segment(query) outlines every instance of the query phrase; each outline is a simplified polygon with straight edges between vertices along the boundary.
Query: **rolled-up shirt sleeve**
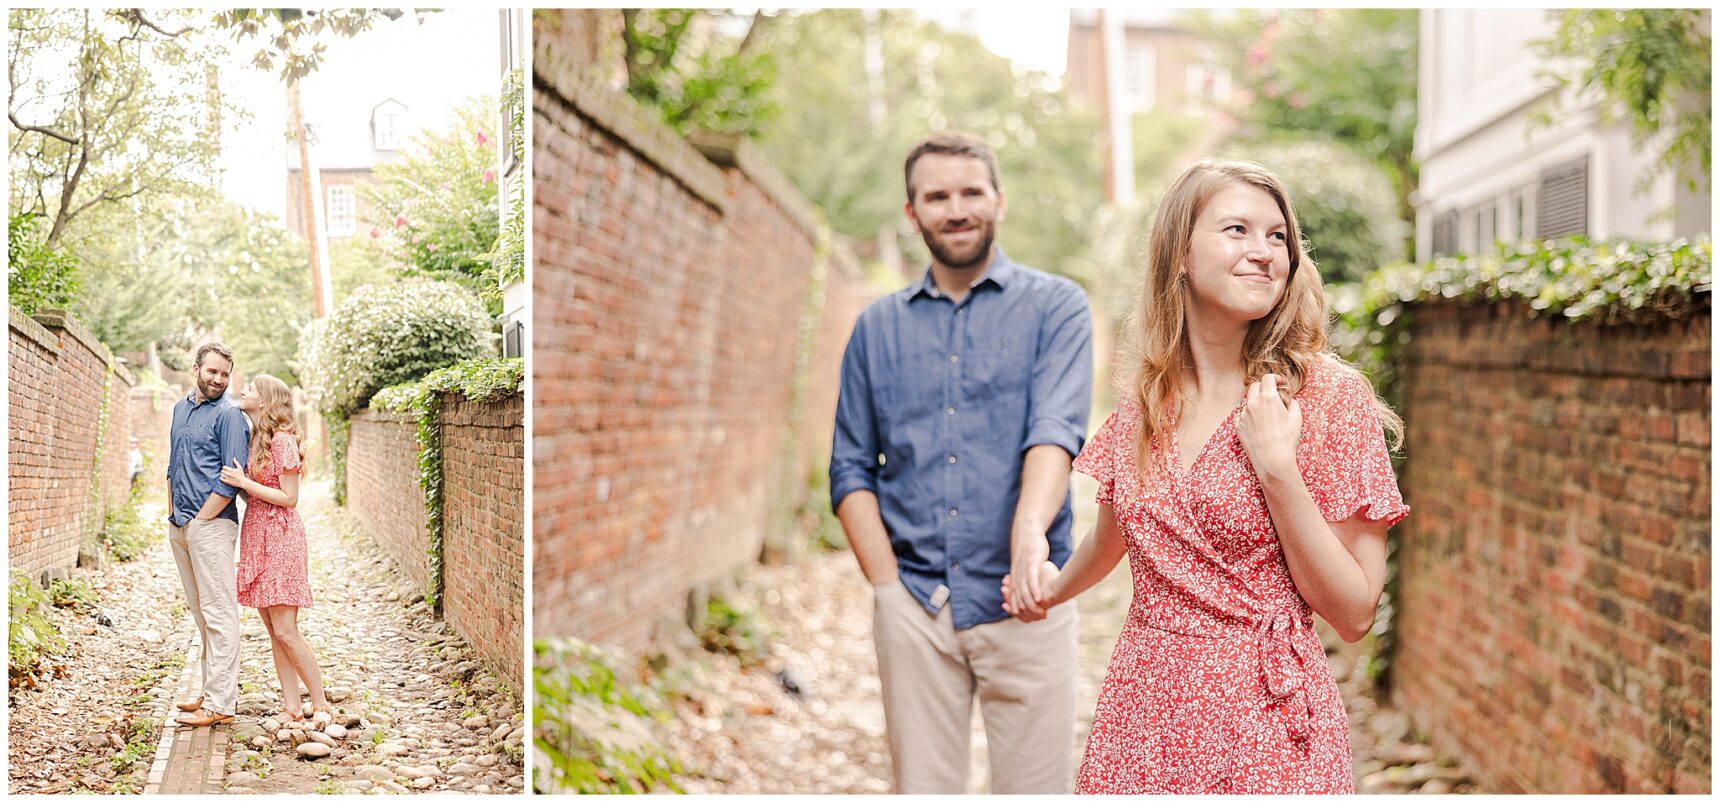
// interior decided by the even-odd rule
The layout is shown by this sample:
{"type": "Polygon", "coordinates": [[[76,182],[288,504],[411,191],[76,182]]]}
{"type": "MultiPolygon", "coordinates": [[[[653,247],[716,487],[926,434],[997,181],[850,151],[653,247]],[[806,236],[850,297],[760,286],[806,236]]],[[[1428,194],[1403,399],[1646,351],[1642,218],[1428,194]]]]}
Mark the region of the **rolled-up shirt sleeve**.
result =
{"type": "MultiPolygon", "coordinates": [[[[217,422],[222,466],[232,466],[236,461],[239,466],[248,466],[249,424],[244,414],[235,407],[222,410],[217,422]]],[[[213,480],[212,491],[224,497],[231,498],[237,495],[237,489],[221,480],[218,473],[213,480]]]]}
{"type": "Polygon", "coordinates": [[[876,477],[878,470],[878,437],[865,353],[864,320],[863,316],[856,324],[844,353],[836,412],[829,475],[832,512],[847,495],[858,490],[877,491],[876,477]]]}
{"type": "Polygon", "coordinates": [[[1090,409],[1093,374],[1090,312],[1085,294],[1071,282],[1050,309],[1041,328],[1030,388],[1028,433],[1020,449],[1024,452],[1037,445],[1054,444],[1068,452],[1072,458],[1080,452],[1084,441],[1090,409]]]}

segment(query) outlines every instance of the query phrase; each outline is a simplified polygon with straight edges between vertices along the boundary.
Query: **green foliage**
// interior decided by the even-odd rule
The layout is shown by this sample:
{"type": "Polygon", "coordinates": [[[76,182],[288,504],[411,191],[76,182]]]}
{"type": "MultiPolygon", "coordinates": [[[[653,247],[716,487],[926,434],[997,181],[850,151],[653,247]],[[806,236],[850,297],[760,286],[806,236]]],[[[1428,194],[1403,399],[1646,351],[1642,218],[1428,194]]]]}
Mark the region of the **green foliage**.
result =
{"type": "Polygon", "coordinates": [[[1136,187],[1144,187],[1163,184],[1180,160],[1200,146],[1211,123],[1206,119],[1161,108],[1145,113],[1138,113],[1131,117],[1131,128],[1136,187]]]}
{"type": "Polygon", "coordinates": [[[1269,142],[1243,148],[1231,148],[1225,155],[1230,158],[1244,158],[1259,162],[1279,177],[1289,191],[1297,217],[1324,282],[1355,282],[1378,267],[1402,260],[1410,227],[1399,217],[1391,179],[1372,161],[1359,155],[1343,144],[1327,141],[1269,142]]]}
{"type": "Polygon", "coordinates": [[[1362,154],[1375,154],[1380,167],[1391,176],[1399,201],[1399,217],[1413,219],[1408,197],[1417,185],[1418,167],[1413,155],[1416,111],[1419,10],[1405,9],[1357,9],[1239,10],[1229,15],[1193,14],[1191,22],[1217,51],[1247,99],[1232,110],[1241,124],[1241,139],[1252,141],[1280,138],[1336,139],[1362,154]]]}
{"type": "Polygon", "coordinates": [[[471,401],[484,403],[521,391],[524,373],[522,358],[485,358],[466,361],[434,371],[420,380],[386,388],[376,393],[371,400],[372,409],[413,415],[417,424],[419,483],[424,493],[429,564],[425,603],[433,609],[439,609],[444,585],[443,543],[445,527],[440,413],[443,393],[456,393],[471,401]]]}
{"type": "Polygon", "coordinates": [[[903,214],[906,191],[902,168],[909,149],[918,140],[941,129],[963,129],[987,139],[996,153],[1008,209],[997,240],[1015,261],[1086,280],[1093,272],[1084,258],[1092,215],[1102,202],[1101,171],[1093,137],[1098,124],[1092,112],[1076,103],[1048,77],[1036,72],[1018,73],[1013,63],[988,51],[974,36],[948,31],[905,10],[879,10],[874,34],[883,58],[875,86],[865,68],[869,25],[865,13],[854,9],[788,13],[772,21],[760,36],[778,63],[778,77],[769,90],[782,115],[760,139],[761,149],[826,216],[832,229],[846,237],[870,239],[882,230],[895,231],[905,259],[923,264],[929,257],[920,238],[907,229],[903,214]]]}
{"type": "MultiPolygon", "coordinates": [[[[259,49],[252,57],[252,64],[262,70],[273,70],[278,59],[281,66],[280,79],[291,83],[318,69],[326,44],[314,41],[319,34],[328,33],[349,38],[369,29],[381,18],[396,20],[404,15],[397,9],[230,9],[214,14],[215,25],[228,30],[237,43],[252,37],[268,42],[271,46],[259,49]],[[299,45],[299,40],[307,37],[315,42],[308,48],[299,45]]],[[[416,18],[421,22],[426,11],[420,11],[416,18]]]]}
{"type": "Polygon", "coordinates": [[[28,315],[40,309],[68,309],[79,288],[79,260],[63,249],[57,250],[47,246],[36,236],[37,216],[31,213],[20,213],[8,217],[8,290],[10,303],[28,315]]]}
{"type": "MultiPolygon", "coordinates": [[[[142,513],[149,487],[144,483],[138,483],[131,488],[126,503],[109,511],[102,531],[102,539],[110,555],[120,562],[134,561],[164,536],[159,522],[147,522],[143,520],[142,513]]],[[[151,474],[151,462],[146,460],[144,470],[145,475],[151,474]]]]}
{"type": "Polygon", "coordinates": [[[414,379],[463,359],[485,356],[492,350],[487,338],[491,321],[472,292],[456,285],[417,277],[394,285],[361,287],[337,306],[331,315],[312,324],[301,343],[299,375],[312,402],[325,414],[347,415],[364,406],[379,389],[414,379]]]}
{"type": "Polygon", "coordinates": [[[547,761],[534,762],[533,786],[537,793],[640,793],[659,791],[681,792],[673,778],[684,770],[655,733],[653,723],[669,719],[668,705],[650,688],[623,681],[619,656],[576,639],[539,639],[534,642],[533,697],[534,746],[547,761]]]}
{"type": "Polygon", "coordinates": [[[489,265],[483,273],[483,293],[487,302],[493,305],[500,302],[504,288],[512,284],[523,282],[525,277],[525,219],[524,212],[525,186],[529,182],[524,170],[525,112],[524,69],[517,69],[509,73],[504,85],[501,110],[508,121],[510,156],[512,163],[520,167],[510,186],[509,209],[500,235],[485,258],[489,265]]]}
{"type": "Polygon", "coordinates": [[[762,618],[758,611],[750,607],[738,606],[713,594],[707,601],[705,622],[698,635],[705,649],[734,655],[744,664],[761,662],[769,656],[768,640],[772,634],[771,628],[762,618]]]}
{"type": "Polygon", "coordinates": [[[1336,319],[1331,342],[1339,352],[1368,371],[1390,399],[1395,398],[1402,351],[1408,340],[1407,305],[1428,301],[1522,301],[1534,314],[1609,323],[1682,317],[1704,302],[1712,283],[1712,240],[1706,237],[1669,242],[1599,241],[1573,237],[1554,240],[1501,243],[1485,254],[1442,257],[1429,262],[1389,266],[1369,275],[1361,285],[1329,287],[1330,304],[1336,319]]]}
{"type": "Polygon", "coordinates": [[[17,569],[12,569],[10,575],[8,615],[9,633],[9,687],[35,688],[50,669],[44,665],[44,659],[65,650],[65,643],[54,624],[47,617],[49,597],[27,574],[17,569]]]}
{"type": "Polygon", "coordinates": [[[333,493],[336,504],[344,506],[346,499],[346,460],[350,439],[350,413],[331,413],[325,415],[324,419],[328,434],[328,450],[332,479],[333,493]]]}
{"type": "Polygon", "coordinates": [[[494,144],[496,104],[492,97],[469,98],[457,108],[446,129],[416,134],[405,157],[376,166],[373,183],[360,184],[357,191],[370,207],[366,220],[372,236],[394,260],[408,267],[411,274],[458,282],[476,291],[482,287],[480,278],[491,263],[489,255],[498,240],[497,176],[499,171],[494,144]]]}
{"type": "MultiPolygon", "coordinates": [[[[695,9],[627,9],[623,11],[625,54],[629,94],[646,106],[658,110],[666,123],[682,134],[695,129],[757,137],[762,126],[778,111],[766,94],[776,72],[769,53],[748,51],[745,38],[738,44],[710,30],[712,12],[695,9]]],[[[755,17],[754,26],[761,24],[762,17],[755,17]]]]}
{"type": "Polygon", "coordinates": [[[1673,170],[1694,191],[1698,180],[1711,187],[1711,37],[1702,31],[1706,12],[1701,9],[1570,9],[1546,11],[1555,28],[1553,36],[1533,42],[1538,55],[1552,64],[1578,66],[1545,73],[1561,88],[1576,86],[1581,93],[1597,89],[1604,100],[1603,111],[1615,115],[1621,110],[1631,125],[1633,145],[1639,149],[1671,126],[1652,171],[1640,178],[1638,189],[1644,189],[1657,176],[1673,170]]]}
{"type": "Polygon", "coordinates": [[[208,75],[224,60],[218,50],[200,44],[191,29],[196,11],[66,9],[12,9],[9,13],[9,62],[14,84],[9,107],[14,123],[10,139],[10,210],[38,214],[49,226],[44,245],[54,250],[74,220],[94,209],[147,207],[156,195],[205,192],[212,181],[217,138],[209,135],[216,120],[244,116],[241,109],[204,92],[208,75]]]}
{"type": "Polygon", "coordinates": [[[50,581],[48,592],[49,600],[53,606],[81,611],[93,608],[98,601],[98,597],[90,587],[87,580],[80,578],[55,578],[50,581]]]}

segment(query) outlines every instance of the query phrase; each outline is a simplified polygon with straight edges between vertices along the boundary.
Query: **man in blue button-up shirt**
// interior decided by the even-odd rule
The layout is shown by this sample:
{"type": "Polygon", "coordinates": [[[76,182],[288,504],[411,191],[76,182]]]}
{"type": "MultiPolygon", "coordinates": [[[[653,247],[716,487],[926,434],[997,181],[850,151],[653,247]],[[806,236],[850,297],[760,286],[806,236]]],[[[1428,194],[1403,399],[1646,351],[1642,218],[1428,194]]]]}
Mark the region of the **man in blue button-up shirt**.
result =
{"type": "Polygon", "coordinates": [[[222,465],[248,465],[249,421],[225,395],[233,368],[233,353],[220,342],[209,342],[198,348],[194,365],[196,389],[174,406],[170,434],[170,452],[167,472],[170,494],[169,541],[201,642],[201,692],[175,705],[189,714],[176,718],[179,723],[195,727],[230,721],[236,713],[239,668],[240,620],[236,591],[235,548],[239,530],[239,516],[233,500],[238,490],[220,480],[222,465]]]}
{"type": "Polygon", "coordinates": [[[945,132],[918,144],[906,160],[907,216],[928,246],[933,261],[923,280],[868,307],[858,319],[844,355],[830,472],[832,504],[875,595],[874,629],[897,792],[965,793],[970,713],[977,694],[985,718],[994,793],[1068,793],[1073,781],[1076,625],[1073,606],[1056,607],[1041,621],[1014,620],[1004,611],[1000,585],[1005,574],[1037,578],[1045,561],[1060,567],[1071,554],[1070,466],[1085,436],[1092,384],[1091,325],[1087,299],[1076,283],[1011,262],[993,242],[1006,209],[994,157],[983,141],[970,135],[945,132]]]}

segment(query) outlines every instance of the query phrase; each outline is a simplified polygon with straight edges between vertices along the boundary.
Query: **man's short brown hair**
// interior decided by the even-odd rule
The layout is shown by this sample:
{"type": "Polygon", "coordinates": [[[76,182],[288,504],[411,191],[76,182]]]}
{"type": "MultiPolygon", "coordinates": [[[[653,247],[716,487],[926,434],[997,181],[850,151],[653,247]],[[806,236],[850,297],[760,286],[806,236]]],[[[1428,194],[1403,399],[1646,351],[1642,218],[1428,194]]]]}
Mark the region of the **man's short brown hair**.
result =
{"type": "Polygon", "coordinates": [[[194,364],[198,368],[202,367],[204,358],[208,353],[213,352],[227,359],[231,365],[235,363],[232,350],[221,342],[212,340],[199,347],[195,355],[194,364]]]}
{"type": "Polygon", "coordinates": [[[913,168],[921,156],[928,154],[956,155],[980,159],[986,165],[994,190],[1001,192],[1001,186],[998,167],[995,156],[984,139],[973,134],[959,131],[945,131],[930,136],[918,143],[910,152],[905,162],[904,173],[909,203],[914,202],[913,168]]]}

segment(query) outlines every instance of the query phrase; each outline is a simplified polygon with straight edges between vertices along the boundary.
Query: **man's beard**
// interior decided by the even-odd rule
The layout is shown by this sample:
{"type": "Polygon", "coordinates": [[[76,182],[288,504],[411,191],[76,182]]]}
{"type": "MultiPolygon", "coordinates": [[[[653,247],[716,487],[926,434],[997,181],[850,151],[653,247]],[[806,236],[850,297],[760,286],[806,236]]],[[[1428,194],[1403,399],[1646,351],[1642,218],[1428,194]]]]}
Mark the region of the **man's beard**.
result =
{"type": "Polygon", "coordinates": [[[200,378],[197,381],[197,387],[200,393],[205,400],[213,400],[223,395],[226,389],[225,385],[220,386],[218,392],[215,392],[215,386],[206,382],[200,378]]]}
{"type": "Polygon", "coordinates": [[[980,264],[990,255],[995,235],[995,229],[990,224],[976,224],[975,228],[979,233],[973,252],[964,254],[952,251],[930,231],[922,229],[922,238],[936,261],[950,268],[961,269],[971,268],[980,264]]]}

